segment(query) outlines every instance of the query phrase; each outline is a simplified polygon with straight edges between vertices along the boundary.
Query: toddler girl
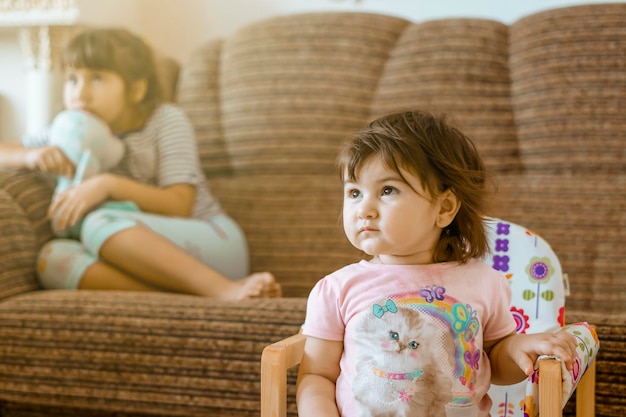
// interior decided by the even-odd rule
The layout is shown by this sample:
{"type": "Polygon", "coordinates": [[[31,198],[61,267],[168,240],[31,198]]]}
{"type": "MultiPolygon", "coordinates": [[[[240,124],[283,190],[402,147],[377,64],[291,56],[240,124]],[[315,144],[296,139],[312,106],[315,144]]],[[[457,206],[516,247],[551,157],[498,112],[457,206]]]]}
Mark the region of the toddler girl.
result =
{"type": "Polygon", "coordinates": [[[380,118],[353,137],[339,156],[339,168],[344,187],[343,221],[345,234],[352,244],[372,258],[347,266],[321,279],[310,293],[303,332],[307,337],[304,356],[299,369],[297,400],[300,416],[429,416],[487,416],[491,402],[487,394],[490,383],[511,384],[520,381],[532,372],[535,360],[541,353],[559,356],[569,368],[575,353],[575,339],[568,333],[517,335],[515,322],[509,311],[511,293],[505,277],[480,260],[489,249],[483,219],[487,192],[486,173],[482,161],[470,139],[442,117],[418,111],[391,114],[380,118]]]}

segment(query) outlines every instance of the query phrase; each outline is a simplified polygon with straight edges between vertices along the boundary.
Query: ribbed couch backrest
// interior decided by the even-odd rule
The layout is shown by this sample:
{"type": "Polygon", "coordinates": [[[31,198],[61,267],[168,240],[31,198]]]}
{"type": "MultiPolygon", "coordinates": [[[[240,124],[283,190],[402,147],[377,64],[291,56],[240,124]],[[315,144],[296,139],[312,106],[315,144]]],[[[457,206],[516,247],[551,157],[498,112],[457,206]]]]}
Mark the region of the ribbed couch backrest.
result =
{"type": "Polygon", "coordinates": [[[369,120],[371,102],[390,53],[408,22],[394,18],[370,14],[305,14],[296,16],[281,17],[250,26],[238,32],[223,44],[220,81],[222,123],[234,171],[256,174],[314,174],[335,172],[334,162],[340,145],[350,133],[360,128],[369,120]]]}
{"type": "Polygon", "coordinates": [[[510,79],[508,63],[508,27],[496,21],[471,19],[445,19],[413,24],[407,27],[395,46],[382,76],[372,108],[373,115],[383,114],[395,109],[418,108],[450,114],[457,124],[471,135],[490,169],[496,172],[520,170],[520,165],[517,139],[510,99],[510,79]]]}
{"type": "Polygon", "coordinates": [[[626,280],[622,273],[626,259],[626,167],[626,3],[559,8],[533,15],[509,25],[481,19],[448,19],[414,23],[395,17],[361,13],[307,13],[270,19],[246,27],[225,40],[214,40],[199,50],[183,68],[178,98],[195,125],[204,166],[212,187],[228,212],[239,221],[249,238],[253,269],[274,271],[289,296],[306,296],[317,279],[360,256],[344,239],[340,219],[342,192],[334,163],[339,147],[350,135],[384,112],[416,107],[446,113],[471,134],[500,186],[492,215],[521,224],[545,237],[559,255],[572,282],[571,304],[614,311],[626,300],[626,280]]]}
{"type": "Polygon", "coordinates": [[[559,256],[571,283],[571,294],[566,305],[589,311],[624,312],[626,302],[626,159],[626,3],[613,3],[578,6],[545,11],[521,19],[510,26],[511,96],[520,147],[520,155],[525,171],[524,179],[506,178],[501,181],[501,213],[513,213],[514,219],[534,229],[549,241],[559,256]]]}
{"type": "Polygon", "coordinates": [[[626,162],[626,3],[616,3],[555,9],[529,16],[513,23],[510,33],[510,61],[512,84],[512,100],[515,111],[521,154],[525,168],[534,172],[610,173],[625,173],[626,162]]]}
{"type": "Polygon", "coordinates": [[[372,103],[387,62],[399,38],[410,22],[394,17],[362,13],[311,13],[276,18],[248,26],[227,39],[207,44],[183,70],[179,99],[196,127],[201,155],[214,192],[220,199],[224,207],[244,228],[250,245],[253,270],[271,270],[282,282],[285,295],[306,296],[315,282],[329,272],[360,257],[344,237],[340,222],[342,191],[335,160],[342,143],[354,132],[364,126],[370,119],[372,103]]]}

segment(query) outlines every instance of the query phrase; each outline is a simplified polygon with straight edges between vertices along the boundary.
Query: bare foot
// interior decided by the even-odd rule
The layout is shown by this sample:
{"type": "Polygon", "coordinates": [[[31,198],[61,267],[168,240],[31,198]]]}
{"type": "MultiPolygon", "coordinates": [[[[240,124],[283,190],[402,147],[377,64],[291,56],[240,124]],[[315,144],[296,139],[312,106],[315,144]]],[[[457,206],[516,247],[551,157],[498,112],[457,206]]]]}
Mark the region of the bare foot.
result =
{"type": "Polygon", "coordinates": [[[239,300],[251,298],[272,298],[281,296],[281,289],[280,284],[276,283],[273,274],[266,272],[252,274],[241,281],[235,281],[232,290],[224,293],[222,298],[239,300]]]}

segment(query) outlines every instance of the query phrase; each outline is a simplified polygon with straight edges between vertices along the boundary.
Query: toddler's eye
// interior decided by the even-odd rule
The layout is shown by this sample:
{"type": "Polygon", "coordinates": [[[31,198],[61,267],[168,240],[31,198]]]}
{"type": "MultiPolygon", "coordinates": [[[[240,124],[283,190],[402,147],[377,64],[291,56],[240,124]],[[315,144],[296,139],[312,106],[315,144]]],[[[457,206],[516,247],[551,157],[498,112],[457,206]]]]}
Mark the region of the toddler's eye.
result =
{"type": "Polygon", "coordinates": [[[387,186],[383,188],[382,195],[386,196],[387,195],[391,195],[397,193],[397,190],[393,187],[387,186]]]}
{"type": "Polygon", "coordinates": [[[411,341],[409,344],[409,347],[414,350],[418,348],[419,344],[419,343],[415,341],[411,341]]]}
{"type": "Polygon", "coordinates": [[[361,192],[359,190],[355,189],[352,189],[348,191],[348,197],[351,199],[355,199],[360,197],[361,196],[361,192]]]}
{"type": "Polygon", "coordinates": [[[393,331],[389,332],[389,337],[390,339],[395,341],[399,340],[399,334],[396,332],[393,331]]]}

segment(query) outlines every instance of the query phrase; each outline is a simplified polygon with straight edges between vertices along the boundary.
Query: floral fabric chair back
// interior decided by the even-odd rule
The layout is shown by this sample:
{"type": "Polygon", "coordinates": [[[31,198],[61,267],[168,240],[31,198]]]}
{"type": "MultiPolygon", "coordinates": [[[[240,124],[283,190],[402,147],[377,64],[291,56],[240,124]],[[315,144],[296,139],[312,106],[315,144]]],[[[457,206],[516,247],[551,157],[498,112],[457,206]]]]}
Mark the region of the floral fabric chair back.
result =
{"type": "MultiPolygon", "coordinates": [[[[519,225],[495,218],[485,219],[491,252],[484,261],[505,275],[511,287],[512,293],[511,313],[517,324],[517,333],[535,333],[555,331],[565,325],[565,301],[568,285],[566,276],[563,272],[558,258],[547,242],[538,235],[519,225]]],[[[510,386],[491,386],[489,393],[493,401],[491,415],[495,417],[527,417],[538,416],[537,402],[538,386],[538,364],[535,372],[526,380],[510,386]]],[[[586,323],[577,323],[566,326],[579,342],[573,370],[567,371],[564,366],[563,406],[566,404],[582,376],[597,353],[599,344],[595,331],[586,323]]]]}

